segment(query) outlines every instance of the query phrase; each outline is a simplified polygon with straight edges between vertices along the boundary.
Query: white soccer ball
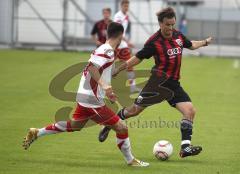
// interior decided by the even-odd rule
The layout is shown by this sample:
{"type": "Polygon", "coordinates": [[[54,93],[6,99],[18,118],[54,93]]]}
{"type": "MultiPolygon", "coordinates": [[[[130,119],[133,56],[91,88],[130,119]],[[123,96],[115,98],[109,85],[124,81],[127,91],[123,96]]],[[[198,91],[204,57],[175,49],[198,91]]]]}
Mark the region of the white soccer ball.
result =
{"type": "Polygon", "coordinates": [[[173,147],[171,143],[169,141],[165,140],[161,140],[156,143],[155,144],[153,148],[153,153],[156,158],[163,161],[167,160],[172,155],[173,151],[173,147]]]}

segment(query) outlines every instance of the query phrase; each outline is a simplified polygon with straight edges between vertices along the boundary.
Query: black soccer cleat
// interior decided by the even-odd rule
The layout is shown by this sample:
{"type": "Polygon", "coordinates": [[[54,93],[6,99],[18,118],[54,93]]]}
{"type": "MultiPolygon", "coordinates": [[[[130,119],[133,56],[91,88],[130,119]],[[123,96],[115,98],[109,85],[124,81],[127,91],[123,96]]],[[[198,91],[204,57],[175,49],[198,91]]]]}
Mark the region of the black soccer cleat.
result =
{"type": "Polygon", "coordinates": [[[106,126],[104,126],[99,133],[98,139],[100,142],[104,142],[106,140],[111,129],[110,127],[106,126]]]}
{"type": "Polygon", "coordinates": [[[188,146],[182,149],[181,150],[179,154],[181,158],[183,158],[189,156],[193,156],[197,155],[202,151],[202,147],[200,146],[195,146],[189,145],[191,146],[188,146]]]}

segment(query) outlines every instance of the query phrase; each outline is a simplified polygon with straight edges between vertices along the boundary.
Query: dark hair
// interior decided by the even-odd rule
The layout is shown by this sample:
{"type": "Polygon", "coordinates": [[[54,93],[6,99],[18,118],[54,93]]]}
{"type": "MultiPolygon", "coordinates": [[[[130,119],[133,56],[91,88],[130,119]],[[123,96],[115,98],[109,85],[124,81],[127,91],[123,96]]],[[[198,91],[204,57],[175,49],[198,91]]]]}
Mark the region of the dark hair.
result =
{"type": "Polygon", "coordinates": [[[158,22],[163,22],[163,19],[166,18],[170,18],[168,19],[175,18],[176,20],[176,15],[174,9],[170,7],[168,7],[161,10],[161,11],[156,14],[158,19],[158,22]]]}
{"type": "Polygon", "coordinates": [[[121,2],[121,6],[124,4],[129,4],[130,3],[129,0],[122,0],[121,2]]]}
{"type": "Polygon", "coordinates": [[[104,8],[103,7],[102,12],[107,11],[110,13],[111,13],[111,8],[104,8]]]}
{"type": "Polygon", "coordinates": [[[121,34],[125,31],[124,30],[123,26],[119,23],[115,22],[111,22],[108,26],[107,28],[107,32],[108,38],[116,38],[121,34]]]}

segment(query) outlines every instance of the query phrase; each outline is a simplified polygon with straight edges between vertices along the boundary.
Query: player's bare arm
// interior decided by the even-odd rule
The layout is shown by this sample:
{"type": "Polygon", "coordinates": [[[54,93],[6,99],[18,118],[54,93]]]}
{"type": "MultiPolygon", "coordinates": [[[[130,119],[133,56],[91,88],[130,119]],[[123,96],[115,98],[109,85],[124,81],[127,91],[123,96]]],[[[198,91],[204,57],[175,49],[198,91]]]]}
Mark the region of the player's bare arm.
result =
{"type": "Polygon", "coordinates": [[[91,74],[91,77],[103,88],[106,93],[106,95],[109,99],[110,101],[115,102],[116,102],[117,99],[117,95],[113,92],[112,86],[107,84],[101,77],[100,72],[99,74],[99,69],[94,65],[90,65],[88,69],[90,74],[91,74]]]}
{"type": "Polygon", "coordinates": [[[128,60],[129,61],[124,62],[118,67],[116,67],[112,76],[114,77],[117,76],[118,73],[128,68],[129,68],[133,67],[137,65],[142,61],[135,56],[133,56],[133,57],[128,60]]]}
{"type": "Polygon", "coordinates": [[[211,37],[206,38],[205,40],[197,41],[193,41],[195,40],[191,41],[192,43],[192,47],[188,48],[192,50],[193,50],[197,49],[201,47],[207,46],[212,42],[213,38],[211,37]]]}

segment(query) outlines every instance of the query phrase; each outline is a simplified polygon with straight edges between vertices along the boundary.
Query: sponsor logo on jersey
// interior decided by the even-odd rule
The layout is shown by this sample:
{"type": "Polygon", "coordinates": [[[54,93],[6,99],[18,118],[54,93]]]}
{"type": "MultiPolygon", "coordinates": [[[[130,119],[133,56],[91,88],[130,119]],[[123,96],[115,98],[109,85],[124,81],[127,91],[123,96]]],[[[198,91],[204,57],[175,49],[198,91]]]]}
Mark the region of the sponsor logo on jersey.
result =
{"type": "Polygon", "coordinates": [[[168,55],[173,58],[176,57],[174,56],[182,53],[182,49],[179,47],[176,48],[168,49],[167,52],[168,55]],[[172,57],[173,56],[175,57],[172,57]]]}
{"type": "Polygon", "coordinates": [[[179,46],[183,46],[182,40],[180,39],[176,39],[176,41],[179,46]]]}

